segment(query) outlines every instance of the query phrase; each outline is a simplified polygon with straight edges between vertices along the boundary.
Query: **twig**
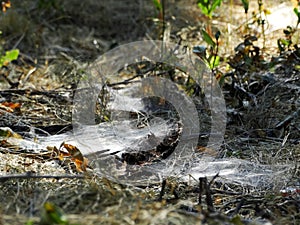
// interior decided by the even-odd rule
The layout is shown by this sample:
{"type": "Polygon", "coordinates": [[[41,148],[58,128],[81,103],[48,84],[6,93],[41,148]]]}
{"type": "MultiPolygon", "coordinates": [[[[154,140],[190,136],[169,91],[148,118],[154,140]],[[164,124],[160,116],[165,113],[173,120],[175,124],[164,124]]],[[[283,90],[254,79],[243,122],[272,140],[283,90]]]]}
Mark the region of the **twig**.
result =
{"type": "Polygon", "coordinates": [[[199,180],[199,189],[198,204],[201,208],[202,200],[202,196],[205,192],[206,198],[206,200],[207,208],[209,212],[215,212],[213,204],[212,195],[211,186],[213,182],[218,176],[218,174],[217,173],[209,183],[208,182],[206,177],[200,177],[199,180]]]}
{"type": "Polygon", "coordinates": [[[0,176],[0,181],[5,181],[11,179],[30,179],[34,178],[43,179],[43,178],[48,179],[66,179],[64,178],[71,179],[82,179],[86,177],[83,175],[67,175],[69,174],[61,175],[52,175],[48,174],[42,175],[36,175],[31,172],[26,172],[28,173],[20,174],[12,174],[8,175],[0,176]]]}
{"type": "Polygon", "coordinates": [[[206,197],[206,201],[207,207],[209,212],[213,212],[215,211],[214,209],[212,197],[210,188],[211,188],[207,181],[207,178],[205,178],[205,184],[204,182],[205,187],[206,197]]]}
{"type": "Polygon", "coordinates": [[[164,193],[166,185],[166,181],[167,183],[166,179],[163,179],[162,184],[161,190],[160,193],[158,200],[158,201],[162,201],[162,200],[164,193]]]}

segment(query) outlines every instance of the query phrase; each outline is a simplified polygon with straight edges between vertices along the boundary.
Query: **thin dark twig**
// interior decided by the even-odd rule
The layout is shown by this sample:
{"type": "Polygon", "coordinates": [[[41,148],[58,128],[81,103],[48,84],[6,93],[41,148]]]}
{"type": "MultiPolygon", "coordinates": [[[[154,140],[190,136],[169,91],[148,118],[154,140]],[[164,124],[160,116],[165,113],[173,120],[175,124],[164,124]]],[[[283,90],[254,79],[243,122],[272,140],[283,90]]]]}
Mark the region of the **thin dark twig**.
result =
{"type": "Polygon", "coordinates": [[[203,187],[203,179],[205,178],[200,177],[199,180],[199,190],[198,205],[200,205],[201,207],[202,201],[203,187]]]}
{"type": "Polygon", "coordinates": [[[210,188],[213,182],[214,182],[217,177],[219,177],[219,173],[217,173],[212,179],[209,183],[208,185],[210,188]]]}
{"type": "Polygon", "coordinates": [[[64,178],[71,179],[82,179],[86,177],[83,175],[70,175],[66,174],[62,175],[49,175],[51,174],[40,175],[38,174],[36,175],[30,172],[26,172],[28,173],[18,174],[12,174],[8,175],[0,176],[0,181],[5,181],[11,179],[31,179],[35,178],[39,179],[43,178],[48,179],[66,179],[64,178]]]}
{"type": "Polygon", "coordinates": [[[179,199],[179,196],[176,190],[174,188],[173,193],[175,199],[179,199]]]}
{"type": "MultiPolygon", "coordinates": [[[[151,66],[151,67],[146,70],[135,75],[129,78],[119,82],[111,83],[107,84],[108,87],[112,87],[120,85],[125,85],[136,82],[140,82],[138,81],[134,81],[134,79],[139,78],[144,78],[148,74],[151,72],[155,72],[159,67],[163,65],[163,63],[159,62],[157,62],[152,65],[151,66]]],[[[171,72],[175,69],[176,69],[184,73],[187,73],[182,68],[178,67],[173,67],[168,70],[165,70],[161,72],[157,72],[155,75],[156,76],[160,76],[165,75],[171,72]]],[[[175,48],[174,52],[176,50],[175,48]]]]}
{"type": "Polygon", "coordinates": [[[138,74],[130,78],[120,82],[112,83],[106,85],[109,87],[111,87],[119,85],[126,85],[130,83],[130,82],[133,83],[132,79],[133,81],[135,78],[144,76],[144,74],[138,74]]]}
{"type": "Polygon", "coordinates": [[[209,211],[212,212],[214,211],[214,209],[212,197],[210,189],[210,186],[207,181],[207,178],[205,178],[205,187],[206,191],[205,189],[206,193],[206,203],[209,211]]]}
{"type": "Polygon", "coordinates": [[[160,193],[158,200],[158,201],[162,201],[162,200],[164,193],[166,185],[166,181],[167,183],[166,179],[163,179],[162,184],[161,190],[160,193]]]}
{"type": "Polygon", "coordinates": [[[164,43],[165,39],[164,41],[166,27],[165,20],[165,0],[163,0],[161,1],[162,7],[162,40],[164,43]]]}
{"type": "Polygon", "coordinates": [[[241,209],[245,202],[245,199],[243,198],[242,197],[239,203],[238,203],[234,211],[233,212],[232,216],[237,215],[241,209]]]}
{"type": "Polygon", "coordinates": [[[198,205],[200,205],[201,207],[202,201],[202,196],[205,192],[206,197],[206,201],[207,207],[210,212],[213,212],[214,210],[213,202],[212,197],[211,187],[212,183],[218,176],[218,174],[217,173],[209,183],[208,182],[206,177],[200,177],[199,180],[199,190],[198,205]]]}

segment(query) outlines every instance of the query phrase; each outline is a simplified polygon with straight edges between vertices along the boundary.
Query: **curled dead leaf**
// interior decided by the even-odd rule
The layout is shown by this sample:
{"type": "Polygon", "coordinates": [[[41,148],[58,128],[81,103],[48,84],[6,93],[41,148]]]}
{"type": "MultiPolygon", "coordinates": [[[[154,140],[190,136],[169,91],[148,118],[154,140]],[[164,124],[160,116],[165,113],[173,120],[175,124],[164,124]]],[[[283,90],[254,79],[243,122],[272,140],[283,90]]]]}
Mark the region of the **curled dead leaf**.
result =
{"type": "Polygon", "coordinates": [[[20,111],[21,105],[21,103],[13,102],[1,102],[0,105],[0,109],[2,109],[6,111],[11,113],[15,111],[20,111]]]}
{"type": "Polygon", "coordinates": [[[56,156],[60,161],[64,160],[66,158],[71,158],[71,159],[74,163],[78,172],[85,172],[88,166],[88,159],[83,156],[81,152],[76,146],[69,144],[67,144],[63,142],[58,149],[54,146],[55,147],[49,147],[48,145],[47,149],[53,152],[55,158],[56,156]]]}

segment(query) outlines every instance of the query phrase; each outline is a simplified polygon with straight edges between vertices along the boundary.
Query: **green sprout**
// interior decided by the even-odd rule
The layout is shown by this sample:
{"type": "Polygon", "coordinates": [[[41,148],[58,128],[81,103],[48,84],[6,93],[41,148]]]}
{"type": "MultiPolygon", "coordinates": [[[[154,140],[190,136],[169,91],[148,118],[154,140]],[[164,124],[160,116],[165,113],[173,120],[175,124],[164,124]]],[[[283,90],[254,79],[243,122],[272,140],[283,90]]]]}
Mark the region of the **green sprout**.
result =
{"type": "Polygon", "coordinates": [[[207,17],[212,18],[212,14],[215,9],[216,9],[218,5],[219,7],[221,4],[222,0],[198,0],[197,3],[198,6],[201,10],[207,17]]]}
{"type": "Polygon", "coordinates": [[[207,44],[209,48],[208,52],[207,49],[207,48],[203,46],[195,46],[193,49],[193,53],[194,53],[200,57],[209,67],[212,71],[213,70],[219,65],[220,61],[220,56],[218,55],[219,47],[219,43],[220,31],[217,31],[215,35],[215,40],[217,41],[214,41],[212,37],[203,29],[201,32],[203,39],[207,44]]]}
{"type": "Polygon", "coordinates": [[[249,9],[249,1],[247,0],[241,0],[244,8],[245,14],[247,14],[249,9]]]}
{"type": "MultiPolygon", "coordinates": [[[[13,49],[9,51],[5,51],[4,53],[2,46],[0,46],[0,68],[7,65],[8,64],[12,61],[17,59],[19,54],[19,50],[17,49],[13,49]]],[[[10,8],[10,5],[5,7],[4,3],[2,1],[2,10],[4,14],[6,11],[6,7],[9,8],[10,8]]],[[[2,31],[0,31],[0,36],[2,33],[2,31]]]]}
{"type": "Polygon", "coordinates": [[[297,22],[295,27],[289,26],[287,26],[287,28],[283,30],[285,37],[286,38],[281,38],[277,40],[277,42],[278,48],[281,53],[285,51],[286,50],[290,50],[293,45],[296,49],[298,48],[297,45],[299,39],[297,31],[300,23],[300,13],[298,9],[299,8],[294,8],[293,10],[295,14],[297,17],[297,22]]]}
{"type": "Polygon", "coordinates": [[[17,49],[12,49],[14,50],[6,51],[4,55],[0,56],[0,68],[6,65],[12,61],[17,59],[19,54],[19,50],[17,49]]]}
{"type": "Polygon", "coordinates": [[[297,19],[296,30],[300,22],[300,13],[298,9],[299,8],[294,8],[294,10],[293,10],[295,14],[296,15],[298,20],[297,19]]]}

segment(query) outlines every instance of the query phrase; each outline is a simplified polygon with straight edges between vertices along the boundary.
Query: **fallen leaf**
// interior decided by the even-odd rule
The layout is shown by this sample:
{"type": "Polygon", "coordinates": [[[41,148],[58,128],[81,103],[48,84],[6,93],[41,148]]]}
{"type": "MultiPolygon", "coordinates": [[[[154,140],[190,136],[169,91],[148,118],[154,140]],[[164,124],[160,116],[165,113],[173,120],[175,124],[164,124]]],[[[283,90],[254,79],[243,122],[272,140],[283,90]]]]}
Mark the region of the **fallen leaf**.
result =
{"type": "Polygon", "coordinates": [[[10,0],[4,0],[6,1],[2,1],[2,11],[5,12],[6,12],[7,9],[12,7],[11,6],[10,0]]]}
{"type": "Polygon", "coordinates": [[[21,106],[21,103],[6,102],[2,102],[1,104],[0,102],[0,108],[8,112],[12,112],[11,113],[15,111],[16,110],[20,110],[21,106]]]}
{"type": "Polygon", "coordinates": [[[74,163],[78,172],[85,172],[88,165],[88,161],[87,158],[83,157],[82,153],[81,152],[77,147],[70,144],[67,144],[63,142],[58,150],[55,146],[53,150],[57,155],[60,160],[62,160],[66,157],[71,157],[71,159],[74,163]],[[64,149],[68,151],[66,152],[61,150],[63,150],[64,149]]]}
{"type": "Polygon", "coordinates": [[[70,144],[67,144],[63,143],[63,147],[67,150],[72,157],[74,159],[78,159],[76,160],[83,161],[84,159],[84,158],[82,154],[78,148],[77,147],[70,144]]]}

